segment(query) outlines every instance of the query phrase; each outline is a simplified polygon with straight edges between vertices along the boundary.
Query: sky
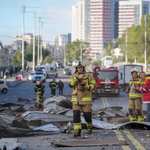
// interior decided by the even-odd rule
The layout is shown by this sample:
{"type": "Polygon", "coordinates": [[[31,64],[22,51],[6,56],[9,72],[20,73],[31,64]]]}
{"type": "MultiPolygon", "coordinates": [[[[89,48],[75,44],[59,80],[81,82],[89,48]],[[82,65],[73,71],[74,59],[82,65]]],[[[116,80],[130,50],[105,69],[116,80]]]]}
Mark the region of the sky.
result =
{"type": "Polygon", "coordinates": [[[34,20],[33,15],[34,10],[36,13],[36,35],[38,35],[38,28],[39,26],[38,21],[38,17],[41,17],[41,21],[43,22],[43,33],[43,43],[46,43],[53,44],[54,36],[58,35],[63,34],[71,33],[71,10],[72,6],[76,4],[79,0],[0,0],[0,40],[3,44],[4,45],[9,45],[13,43],[17,34],[21,34],[22,32],[23,17],[22,8],[23,4],[25,7],[25,33],[33,33],[34,20]]]}

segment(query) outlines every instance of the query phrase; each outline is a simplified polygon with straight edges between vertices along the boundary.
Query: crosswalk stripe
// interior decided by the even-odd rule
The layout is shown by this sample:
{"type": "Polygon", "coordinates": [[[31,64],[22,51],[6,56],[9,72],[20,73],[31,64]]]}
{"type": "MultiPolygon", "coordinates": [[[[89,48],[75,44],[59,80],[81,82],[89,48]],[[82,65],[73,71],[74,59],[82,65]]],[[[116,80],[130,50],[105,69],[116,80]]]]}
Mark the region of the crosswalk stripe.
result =
{"type": "MultiPolygon", "coordinates": [[[[114,130],[115,134],[116,133],[118,140],[122,141],[126,141],[125,140],[122,135],[120,131],[118,130],[114,130]]],[[[129,146],[127,144],[126,146],[122,146],[122,149],[125,150],[131,150],[129,146]]]]}
{"type": "Polygon", "coordinates": [[[107,107],[108,106],[109,106],[108,102],[105,96],[104,99],[107,107]]]}
{"type": "Polygon", "coordinates": [[[134,137],[128,130],[124,130],[124,132],[129,139],[137,149],[138,150],[146,150],[134,137]]]}
{"type": "Polygon", "coordinates": [[[105,107],[105,102],[102,96],[103,107],[104,105],[105,107]]]}

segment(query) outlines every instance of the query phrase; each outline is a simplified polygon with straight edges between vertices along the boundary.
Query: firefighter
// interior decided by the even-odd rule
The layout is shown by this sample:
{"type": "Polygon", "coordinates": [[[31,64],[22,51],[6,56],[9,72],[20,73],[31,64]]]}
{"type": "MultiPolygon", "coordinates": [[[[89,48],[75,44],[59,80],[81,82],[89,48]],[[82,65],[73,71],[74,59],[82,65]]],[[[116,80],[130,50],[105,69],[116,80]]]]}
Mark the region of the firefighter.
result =
{"type": "Polygon", "coordinates": [[[54,77],[53,82],[52,80],[49,84],[50,89],[51,87],[51,97],[55,96],[56,92],[57,81],[56,83],[55,79],[54,77]]]}
{"type": "Polygon", "coordinates": [[[90,73],[85,72],[85,67],[84,62],[80,61],[78,61],[76,67],[75,65],[76,70],[74,74],[73,74],[69,80],[69,86],[73,88],[72,98],[73,108],[73,117],[74,133],[74,137],[82,136],[81,135],[81,131],[82,127],[81,120],[81,113],[83,110],[84,117],[87,125],[88,133],[91,134],[92,132],[93,125],[92,120],[92,108],[91,110],[92,102],[92,90],[94,89],[95,85],[95,81],[93,77],[90,73]]]}
{"type": "Polygon", "coordinates": [[[142,82],[138,75],[139,73],[137,69],[135,68],[134,67],[131,71],[131,74],[133,78],[130,80],[129,87],[130,87],[129,90],[129,109],[130,121],[135,121],[137,120],[136,116],[137,114],[138,120],[139,121],[144,121],[142,106],[142,92],[138,91],[136,88],[136,86],[140,86],[142,83],[142,82]]]}
{"type": "Polygon", "coordinates": [[[44,88],[41,84],[40,81],[37,81],[35,86],[34,91],[36,92],[37,98],[35,106],[39,108],[43,108],[43,103],[42,96],[44,92],[44,88]]]}
{"type": "Polygon", "coordinates": [[[63,95],[63,92],[64,84],[60,79],[57,85],[57,89],[59,89],[59,95],[63,95]]]}
{"type": "MultiPolygon", "coordinates": [[[[45,85],[44,85],[42,80],[40,80],[41,86],[42,84],[42,89],[46,89],[45,88],[45,85]]],[[[41,96],[43,102],[44,99],[44,96],[43,95],[45,91],[43,90],[43,92],[41,96]]]]}

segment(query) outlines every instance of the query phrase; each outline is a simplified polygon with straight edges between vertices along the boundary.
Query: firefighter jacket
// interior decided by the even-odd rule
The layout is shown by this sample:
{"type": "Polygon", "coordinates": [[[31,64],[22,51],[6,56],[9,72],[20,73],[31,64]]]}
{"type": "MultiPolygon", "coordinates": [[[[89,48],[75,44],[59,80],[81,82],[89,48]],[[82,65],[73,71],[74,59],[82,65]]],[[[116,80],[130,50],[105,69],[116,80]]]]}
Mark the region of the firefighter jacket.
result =
{"type": "Polygon", "coordinates": [[[135,88],[137,86],[141,86],[142,84],[142,80],[139,78],[133,78],[130,80],[129,87],[130,87],[129,90],[130,88],[129,93],[129,98],[132,99],[142,99],[142,94],[143,96],[142,92],[137,90],[138,89],[132,89],[135,88]]]}
{"type": "Polygon", "coordinates": [[[82,79],[78,79],[78,78],[80,74],[77,72],[72,75],[69,81],[69,86],[72,87],[73,87],[72,100],[73,104],[82,104],[80,105],[92,104],[92,90],[94,89],[95,85],[95,80],[93,76],[90,74],[85,72],[85,71],[81,74],[84,74],[84,77],[82,79]]]}
{"type": "Polygon", "coordinates": [[[63,89],[64,87],[64,86],[63,82],[58,82],[57,86],[59,89],[63,89]]]}
{"type": "Polygon", "coordinates": [[[56,89],[57,83],[58,82],[52,81],[49,83],[49,87],[52,89],[56,89]]]}
{"type": "Polygon", "coordinates": [[[144,86],[139,87],[139,89],[138,90],[143,92],[143,103],[148,104],[146,103],[150,103],[150,77],[148,76],[149,77],[145,77],[144,80],[144,86]]]}
{"type": "Polygon", "coordinates": [[[44,87],[41,85],[35,85],[34,91],[39,95],[43,94],[44,92],[45,85],[44,87]]]}

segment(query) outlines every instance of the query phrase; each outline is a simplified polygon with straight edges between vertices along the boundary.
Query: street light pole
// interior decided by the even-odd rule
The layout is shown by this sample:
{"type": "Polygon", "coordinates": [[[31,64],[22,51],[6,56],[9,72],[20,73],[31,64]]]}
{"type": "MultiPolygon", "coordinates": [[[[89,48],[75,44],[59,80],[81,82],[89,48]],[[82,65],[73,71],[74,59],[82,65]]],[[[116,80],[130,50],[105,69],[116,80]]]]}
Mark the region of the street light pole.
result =
{"type": "Polygon", "coordinates": [[[32,70],[34,71],[35,67],[35,25],[36,21],[35,20],[36,16],[36,12],[34,12],[33,16],[34,14],[34,23],[33,36],[33,66],[32,70]]]}
{"type": "Polygon", "coordinates": [[[25,10],[25,6],[23,4],[22,8],[23,18],[23,25],[22,32],[23,30],[22,39],[22,76],[24,76],[24,16],[25,10]]]}
{"type": "Polygon", "coordinates": [[[42,62],[42,30],[43,22],[41,22],[41,50],[40,59],[41,64],[42,62]]]}
{"type": "Polygon", "coordinates": [[[39,61],[40,59],[39,60],[40,56],[39,58],[40,52],[40,45],[39,41],[40,35],[40,16],[39,18],[39,27],[38,40],[38,57],[37,62],[39,65],[39,61]]]}
{"type": "Polygon", "coordinates": [[[82,44],[81,46],[81,62],[82,60],[82,44]]]}
{"type": "Polygon", "coordinates": [[[145,73],[147,69],[147,63],[146,50],[146,25],[147,19],[147,15],[145,13],[145,73]]]}
{"type": "Polygon", "coordinates": [[[127,62],[127,23],[126,25],[126,64],[127,62]]]}
{"type": "Polygon", "coordinates": [[[64,66],[66,66],[66,51],[64,47],[64,66]]]}

